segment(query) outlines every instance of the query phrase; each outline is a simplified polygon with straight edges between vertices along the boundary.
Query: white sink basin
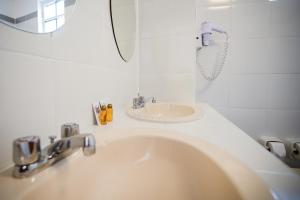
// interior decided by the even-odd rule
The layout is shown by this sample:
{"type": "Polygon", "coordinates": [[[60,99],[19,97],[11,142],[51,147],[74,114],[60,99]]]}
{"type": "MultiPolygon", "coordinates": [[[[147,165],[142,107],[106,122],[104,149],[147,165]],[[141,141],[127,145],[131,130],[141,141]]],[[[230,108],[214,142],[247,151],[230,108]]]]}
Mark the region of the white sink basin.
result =
{"type": "Polygon", "coordinates": [[[1,199],[48,200],[60,199],[67,200],[75,200],[79,199],[92,200],[98,199],[105,200],[183,200],[214,199],[230,200],[235,199],[272,199],[268,189],[256,175],[237,160],[215,146],[200,140],[173,132],[169,132],[155,129],[114,129],[102,133],[98,133],[96,137],[97,143],[97,152],[93,157],[74,156],[65,160],[33,177],[21,180],[14,179],[6,173],[0,175],[0,189],[1,199]]]}
{"type": "Polygon", "coordinates": [[[127,114],[133,118],[142,120],[158,122],[184,122],[193,121],[201,118],[203,114],[202,110],[201,110],[200,106],[194,105],[194,106],[186,104],[174,103],[147,103],[144,108],[134,109],[130,107],[127,110],[127,114]]]}

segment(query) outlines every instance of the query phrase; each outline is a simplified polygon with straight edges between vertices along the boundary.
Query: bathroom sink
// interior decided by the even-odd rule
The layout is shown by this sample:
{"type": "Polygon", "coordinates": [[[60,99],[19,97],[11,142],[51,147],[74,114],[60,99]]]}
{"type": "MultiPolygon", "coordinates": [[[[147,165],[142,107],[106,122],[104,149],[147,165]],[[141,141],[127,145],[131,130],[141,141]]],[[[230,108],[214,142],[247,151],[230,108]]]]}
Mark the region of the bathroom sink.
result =
{"type": "Polygon", "coordinates": [[[21,180],[0,176],[0,192],[4,199],[13,199],[36,200],[42,199],[47,200],[57,199],[72,200],[82,199],[89,200],[99,199],[104,200],[142,200],[183,200],[216,199],[230,200],[235,199],[272,199],[268,189],[256,175],[237,160],[215,146],[200,140],[185,136],[179,133],[171,132],[155,129],[113,129],[96,135],[97,145],[97,153],[90,157],[85,157],[79,154],[62,161],[55,167],[50,168],[32,178],[21,180]]]}
{"type": "Polygon", "coordinates": [[[200,106],[196,105],[192,105],[176,103],[147,103],[144,108],[134,109],[130,106],[127,110],[127,114],[132,117],[137,119],[149,121],[160,122],[184,122],[193,121],[201,118],[203,114],[202,110],[201,110],[200,106]]]}

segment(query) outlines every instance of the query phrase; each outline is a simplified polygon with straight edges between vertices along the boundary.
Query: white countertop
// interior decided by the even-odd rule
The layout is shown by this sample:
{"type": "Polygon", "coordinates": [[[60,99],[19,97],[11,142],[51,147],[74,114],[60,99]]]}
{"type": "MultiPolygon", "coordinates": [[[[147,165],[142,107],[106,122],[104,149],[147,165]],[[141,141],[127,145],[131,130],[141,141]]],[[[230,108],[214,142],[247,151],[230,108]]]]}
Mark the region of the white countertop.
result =
{"type": "Polygon", "coordinates": [[[300,176],[274,156],[266,150],[259,144],[244,132],[220,114],[207,104],[201,104],[204,112],[204,117],[196,121],[181,123],[155,123],[133,119],[126,115],[124,110],[116,109],[114,111],[114,121],[109,125],[98,127],[94,127],[95,134],[100,134],[102,129],[139,127],[142,128],[159,128],[169,130],[175,130],[184,134],[192,135],[216,145],[240,160],[262,178],[267,185],[272,189],[273,196],[277,199],[300,199],[300,176]]]}

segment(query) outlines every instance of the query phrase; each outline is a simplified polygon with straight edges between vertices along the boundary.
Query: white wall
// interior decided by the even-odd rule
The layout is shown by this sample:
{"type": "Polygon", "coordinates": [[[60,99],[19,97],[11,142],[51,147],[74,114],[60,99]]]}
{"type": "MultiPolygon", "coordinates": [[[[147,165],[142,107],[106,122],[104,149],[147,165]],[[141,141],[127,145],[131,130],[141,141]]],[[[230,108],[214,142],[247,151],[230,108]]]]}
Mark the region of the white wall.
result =
{"type": "Polygon", "coordinates": [[[15,17],[13,15],[13,9],[14,1],[10,0],[0,0],[0,14],[6,15],[11,17],[15,17]]]}
{"type": "Polygon", "coordinates": [[[81,0],[76,0],[77,5],[73,15],[63,28],[53,34],[36,35],[18,31],[4,25],[0,23],[0,134],[0,170],[12,163],[12,140],[18,137],[33,134],[41,136],[43,147],[47,144],[49,135],[60,135],[60,125],[66,122],[79,122],[82,132],[90,131],[93,123],[91,103],[105,97],[109,98],[116,108],[128,103],[133,95],[136,94],[138,80],[137,75],[138,49],[129,63],[124,63],[118,54],[111,29],[108,0],[92,0],[88,2],[81,0]]]}
{"type": "MultiPolygon", "coordinates": [[[[197,69],[197,101],[205,101],[210,103],[230,119],[238,126],[255,138],[264,135],[271,135],[281,137],[300,137],[300,25],[299,21],[300,17],[300,1],[294,0],[276,0],[272,1],[262,0],[196,0],[197,8],[197,17],[198,23],[205,20],[211,20],[226,28],[230,35],[231,40],[229,50],[229,55],[223,72],[219,78],[211,84],[207,84],[202,78],[198,66],[197,69]]],[[[214,54],[209,52],[203,52],[201,56],[207,59],[214,59],[214,54]]],[[[219,44],[222,37],[218,36],[217,40],[219,44]]]]}
{"type": "Polygon", "coordinates": [[[195,8],[195,4],[194,0],[140,0],[139,10],[140,26],[140,94],[147,96],[155,96],[161,101],[173,101],[194,102],[195,98],[195,53],[194,46],[195,8]]]}

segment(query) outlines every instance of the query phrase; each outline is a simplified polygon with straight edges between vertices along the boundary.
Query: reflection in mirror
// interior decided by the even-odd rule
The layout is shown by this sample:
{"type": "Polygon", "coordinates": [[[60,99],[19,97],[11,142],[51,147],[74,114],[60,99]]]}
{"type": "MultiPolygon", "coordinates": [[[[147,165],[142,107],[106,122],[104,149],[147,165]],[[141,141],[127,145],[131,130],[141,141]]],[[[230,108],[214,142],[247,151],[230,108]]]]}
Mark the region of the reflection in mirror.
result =
{"type": "Polygon", "coordinates": [[[128,62],[132,56],[134,51],[136,36],[136,23],[135,0],[111,0],[110,3],[110,7],[112,26],[116,44],[120,55],[124,61],[128,62]]]}
{"type": "Polygon", "coordinates": [[[0,22],[21,30],[28,32],[37,33],[46,33],[53,32],[61,27],[65,24],[66,17],[72,13],[76,0],[0,0],[0,22]]]}

